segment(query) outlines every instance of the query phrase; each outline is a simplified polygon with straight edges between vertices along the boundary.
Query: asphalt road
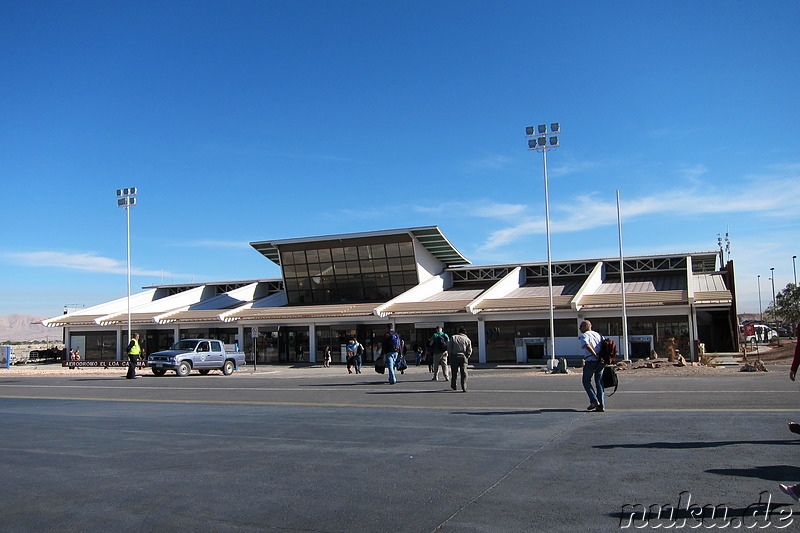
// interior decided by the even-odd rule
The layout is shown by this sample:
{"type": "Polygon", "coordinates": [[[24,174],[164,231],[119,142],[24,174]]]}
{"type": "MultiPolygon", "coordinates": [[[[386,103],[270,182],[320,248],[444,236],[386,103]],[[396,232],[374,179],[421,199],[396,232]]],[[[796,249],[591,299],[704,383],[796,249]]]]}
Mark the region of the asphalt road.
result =
{"type": "Polygon", "coordinates": [[[800,531],[800,506],[778,490],[778,482],[800,482],[800,436],[788,432],[786,422],[800,418],[798,385],[789,381],[787,371],[705,378],[622,376],[621,390],[609,399],[606,413],[588,413],[578,374],[534,376],[526,370],[491,369],[472,371],[469,393],[453,392],[445,382],[432,382],[425,369],[413,367],[394,386],[366,366],[362,375],[348,375],[340,368],[281,368],[230,376],[144,377],[131,382],[115,374],[38,377],[0,376],[2,507],[0,527],[3,531],[300,531],[329,532],[594,531],[725,528],[800,531]]]}

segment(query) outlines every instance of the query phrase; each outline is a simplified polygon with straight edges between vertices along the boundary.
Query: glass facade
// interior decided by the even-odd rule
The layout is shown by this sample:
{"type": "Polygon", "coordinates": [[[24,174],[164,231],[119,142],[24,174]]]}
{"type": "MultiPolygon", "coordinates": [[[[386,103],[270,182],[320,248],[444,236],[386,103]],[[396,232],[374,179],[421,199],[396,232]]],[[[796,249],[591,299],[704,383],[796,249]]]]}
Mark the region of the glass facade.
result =
{"type": "MultiPolygon", "coordinates": [[[[238,328],[191,328],[180,330],[180,339],[202,338],[221,340],[224,344],[229,344],[233,345],[238,343],[238,328]]],[[[165,335],[162,333],[163,338],[172,337],[171,332],[165,335]]]]}
{"type": "Polygon", "coordinates": [[[655,350],[661,357],[668,357],[673,350],[681,353],[688,358],[690,351],[689,321],[687,316],[661,316],[657,317],[628,317],[628,335],[653,335],[655,350]]]}
{"type": "Polygon", "coordinates": [[[89,361],[116,360],[116,350],[117,336],[116,331],[104,331],[82,332],[77,331],[70,334],[72,348],[80,348],[83,344],[82,355],[82,360],[89,361]]]}
{"type": "MultiPolygon", "coordinates": [[[[522,320],[518,321],[486,321],[486,339],[487,363],[516,362],[516,338],[540,337],[549,338],[550,334],[550,327],[549,320],[522,320]]],[[[556,337],[577,337],[577,326],[574,320],[556,319],[554,323],[556,337]]],[[[545,356],[543,350],[541,356],[545,356]]]]}
{"type": "Polygon", "coordinates": [[[247,363],[252,363],[255,342],[256,364],[271,363],[300,363],[309,361],[309,349],[308,326],[259,326],[258,337],[254,339],[249,334],[244,337],[244,350],[247,363]]]}
{"type": "Polygon", "coordinates": [[[419,280],[411,237],[406,234],[373,239],[361,239],[351,242],[347,240],[308,244],[294,244],[281,247],[280,254],[287,299],[290,305],[306,305],[347,302],[379,302],[388,300],[417,285],[419,280]]]}

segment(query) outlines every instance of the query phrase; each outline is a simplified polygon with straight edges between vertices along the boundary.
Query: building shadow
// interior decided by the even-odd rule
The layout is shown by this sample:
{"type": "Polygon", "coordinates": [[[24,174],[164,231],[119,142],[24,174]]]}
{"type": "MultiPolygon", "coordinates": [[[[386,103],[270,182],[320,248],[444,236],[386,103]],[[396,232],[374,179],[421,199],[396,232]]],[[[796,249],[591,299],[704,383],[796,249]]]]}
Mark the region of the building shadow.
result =
{"type": "Polygon", "coordinates": [[[800,445],[800,440],[794,439],[784,439],[782,440],[742,440],[716,441],[660,442],[620,444],[595,445],[594,448],[603,450],[619,448],[626,449],[694,449],[711,448],[745,444],[760,445],[800,445]]]}

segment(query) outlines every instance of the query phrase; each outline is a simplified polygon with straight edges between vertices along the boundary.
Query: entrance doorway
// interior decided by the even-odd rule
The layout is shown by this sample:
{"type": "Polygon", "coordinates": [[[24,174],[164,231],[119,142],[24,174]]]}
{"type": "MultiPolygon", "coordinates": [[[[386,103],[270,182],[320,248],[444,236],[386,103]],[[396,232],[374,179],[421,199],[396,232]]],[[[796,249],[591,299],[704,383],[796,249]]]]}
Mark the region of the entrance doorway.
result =
{"type": "Polygon", "coordinates": [[[284,363],[296,363],[309,361],[309,348],[308,327],[279,327],[279,344],[278,348],[279,352],[279,362],[284,363]]]}

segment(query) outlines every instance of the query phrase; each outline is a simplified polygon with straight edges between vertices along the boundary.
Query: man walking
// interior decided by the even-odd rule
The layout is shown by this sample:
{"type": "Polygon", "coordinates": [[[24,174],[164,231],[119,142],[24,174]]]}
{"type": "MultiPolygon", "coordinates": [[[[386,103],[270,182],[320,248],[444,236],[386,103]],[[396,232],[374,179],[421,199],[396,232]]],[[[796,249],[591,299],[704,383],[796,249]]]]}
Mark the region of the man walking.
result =
{"type": "Polygon", "coordinates": [[[382,354],[384,358],[385,366],[388,371],[388,380],[390,384],[394,384],[397,382],[395,370],[396,361],[398,356],[398,352],[400,348],[400,338],[394,330],[393,324],[389,323],[387,326],[387,331],[384,336],[381,348],[382,354]]]}
{"type": "Polygon", "coordinates": [[[449,338],[447,334],[443,332],[441,326],[437,326],[436,331],[430,339],[431,351],[433,358],[433,381],[438,381],[438,370],[440,366],[445,380],[446,381],[450,380],[447,374],[448,359],[447,346],[448,348],[449,338]]]}
{"type": "Polygon", "coordinates": [[[126,379],[136,379],[136,367],[139,357],[142,352],[139,342],[140,333],[134,333],[126,349],[129,361],[129,364],[126,379]]]}
{"type": "Polygon", "coordinates": [[[602,336],[596,332],[592,330],[592,325],[589,320],[585,320],[580,323],[579,328],[580,332],[579,336],[581,347],[584,351],[584,364],[582,378],[582,383],[590,401],[587,411],[604,412],[604,389],[602,379],[604,365],[599,356],[602,343],[602,336]],[[592,378],[594,378],[594,382],[596,389],[592,387],[592,378]]]}
{"type": "Polygon", "coordinates": [[[448,351],[451,368],[451,389],[456,391],[457,378],[460,371],[461,376],[461,388],[463,392],[467,392],[467,370],[468,360],[472,352],[472,345],[464,327],[460,327],[456,335],[453,335],[448,344],[448,351]]]}

